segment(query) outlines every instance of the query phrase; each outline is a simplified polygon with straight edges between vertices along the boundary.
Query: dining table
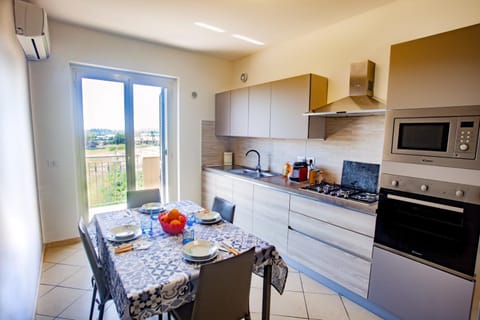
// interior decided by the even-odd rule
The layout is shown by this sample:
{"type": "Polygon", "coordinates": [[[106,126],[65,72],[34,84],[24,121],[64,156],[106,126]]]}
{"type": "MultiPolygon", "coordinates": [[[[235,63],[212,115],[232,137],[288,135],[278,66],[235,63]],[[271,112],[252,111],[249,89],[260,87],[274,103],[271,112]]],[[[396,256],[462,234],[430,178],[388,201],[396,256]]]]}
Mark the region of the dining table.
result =
{"type": "MultiPolygon", "coordinates": [[[[153,230],[151,234],[143,234],[130,241],[134,250],[118,253],[118,248],[126,243],[114,240],[111,229],[125,225],[139,225],[141,220],[152,219],[150,215],[134,208],[116,211],[96,214],[91,223],[92,231],[96,237],[98,255],[105,270],[108,285],[120,319],[144,319],[170,311],[194,300],[202,263],[193,263],[185,259],[182,253],[183,246],[181,234],[172,235],[165,232],[158,221],[152,221],[153,230]]],[[[207,240],[215,244],[227,243],[241,253],[255,246],[255,257],[253,265],[253,273],[263,277],[262,308],[262,319],[269,319],[271,287],[283,294],[288,273],[288,267],[273,244],[269,243],[229,222],[222,220],[214,224],[201,224],[196,222],[193,226],[195,240],[207,240]]],[[[189,199],[165,204],[166,211],[176,208],[187,216],[193,215],[205,209],[189,199]]],[[[213,263],[221,259],[227,259],[232,253],[220,251],[218,255],[212,260],[204,263],[213,263]]]]}

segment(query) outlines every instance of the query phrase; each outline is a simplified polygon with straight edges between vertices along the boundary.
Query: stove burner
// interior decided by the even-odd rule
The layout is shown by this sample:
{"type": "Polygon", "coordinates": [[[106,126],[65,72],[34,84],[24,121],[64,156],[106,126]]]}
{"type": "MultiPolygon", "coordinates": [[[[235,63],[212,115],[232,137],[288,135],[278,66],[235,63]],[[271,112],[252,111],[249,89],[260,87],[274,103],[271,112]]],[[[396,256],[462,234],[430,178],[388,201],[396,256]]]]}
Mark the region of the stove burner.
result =
{"type": "Polygon", "coordinates": [[[300,188],[305,190],[317,193],[322,193],[326,195],[330,195],[336,197],[340,197],[345,199],[354,200],[362,202],[371,203],[378,201],[378,196],[377,194],[365,192],[362,190],[353,189],[349,188],[345,188],[339,185],[322,182],[317,184],[307,186],[300,188]]]}
{"type": "Polygon", "coordinates": [[[323,183],[318,183],[313,185],[309,185],[301,188],[303,189],[318,192],[318,193],[331,194],[336,191],[340,189],[340,186],[335,184],[331,184],[322,182],[323,183]]]}

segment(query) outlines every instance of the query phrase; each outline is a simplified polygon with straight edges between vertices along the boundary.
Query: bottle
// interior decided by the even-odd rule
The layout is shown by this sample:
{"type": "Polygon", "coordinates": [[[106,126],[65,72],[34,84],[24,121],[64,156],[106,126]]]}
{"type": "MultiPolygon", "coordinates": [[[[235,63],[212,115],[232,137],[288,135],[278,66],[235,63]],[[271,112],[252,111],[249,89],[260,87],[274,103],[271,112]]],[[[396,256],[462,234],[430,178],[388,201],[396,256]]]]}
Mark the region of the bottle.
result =
{"type": "Polygon", "coordinates": [[[310,160],[309,167],[308,175],[309,183],[310,185],[314,185],[316,182],[316,171],[313,166],[313,162],[314,161],[310,160]]]}
{"type": "Polygon", "coordinates": [[[184,245],[192,241],[194,241],[194,231],[195,217],[193,213],[192,213],[188,215],[187,221],[184,229],[182,233],[182,244],[184,244],[184,245]]]}
{"type": "Polygon", "coordinates": [[[288,177],[291,171],[291,166],[289,162],[288,162],[286,163],[285,163],[282,174],[283,174],[284,177],[288,177]]]}

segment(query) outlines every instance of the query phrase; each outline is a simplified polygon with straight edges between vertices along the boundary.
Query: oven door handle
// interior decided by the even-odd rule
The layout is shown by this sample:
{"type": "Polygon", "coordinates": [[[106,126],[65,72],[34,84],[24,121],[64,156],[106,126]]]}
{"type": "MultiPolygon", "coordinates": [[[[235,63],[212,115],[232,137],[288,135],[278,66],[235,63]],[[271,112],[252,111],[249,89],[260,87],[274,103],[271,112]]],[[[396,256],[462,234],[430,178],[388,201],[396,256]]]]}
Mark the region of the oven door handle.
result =
{"type": "Polygon", "coordinates": [[[448,205],[437,203],[422,200],[414,199],[396,195],[391,194],[387,194],[387,198],[389,199],[401,201],[415,204],[427,206],[435,208],[440,209],[446,210],[459,213],[464,213],[464,208],[456,207],[448,205]]]}

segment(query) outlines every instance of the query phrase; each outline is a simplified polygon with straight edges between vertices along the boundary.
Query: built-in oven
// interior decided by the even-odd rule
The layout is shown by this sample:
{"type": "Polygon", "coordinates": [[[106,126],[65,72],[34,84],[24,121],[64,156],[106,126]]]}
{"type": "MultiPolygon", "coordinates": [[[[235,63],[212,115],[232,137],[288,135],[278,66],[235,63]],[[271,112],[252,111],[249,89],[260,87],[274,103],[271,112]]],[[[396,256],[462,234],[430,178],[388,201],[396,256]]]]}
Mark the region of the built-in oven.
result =
{"type": "Polygon", "coordinates": [[[464,202],[381,188],[379,196],[379,204],[377,212],[376,230],[374,240],[376,244],[382,245],[423,260],[439,267],[473,278],[474,273],[478,243],[480,220],[480,206],[464,202]]]}
{"type": "Polygon", "coordinates": [[[480,187],[387,174],[382,174],[374,239],[374,246],[369,293],[369,299],[391,311],[400,318],[417,319],[468,319],[470,314],[475,275],[480,229],[480,187]]]}

